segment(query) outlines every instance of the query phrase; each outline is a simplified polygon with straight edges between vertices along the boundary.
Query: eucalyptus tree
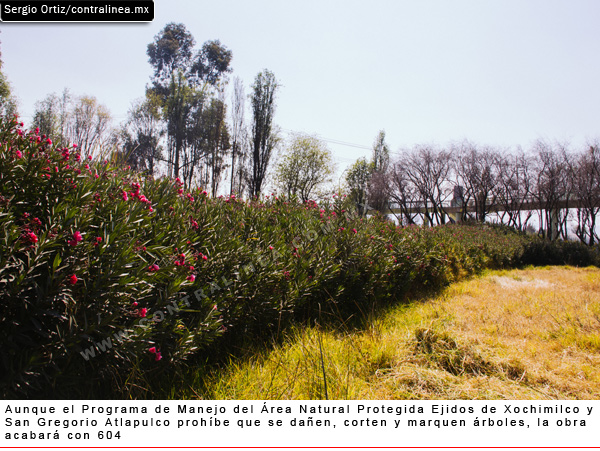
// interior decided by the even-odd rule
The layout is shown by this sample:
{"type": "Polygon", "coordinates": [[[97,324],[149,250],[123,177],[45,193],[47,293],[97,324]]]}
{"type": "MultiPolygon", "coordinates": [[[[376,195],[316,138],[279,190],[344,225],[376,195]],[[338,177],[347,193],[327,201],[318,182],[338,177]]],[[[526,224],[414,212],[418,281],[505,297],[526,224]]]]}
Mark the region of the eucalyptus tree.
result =
{"type": "Polygon", "coordinates": [[[183,173],[186,180],[197,180],[199,185],[207,187],[210,191],[212,196],[216,196],[226,165],[225,158],[227,151],[231,148],[229,133],[226,122],[226,106],[223,98],[211,98],[202,109],[195,110],[192,126],[189,130],[190,134],[189,138],[190,152],[186,153],[186,159],[189,155],[190,161],[186,160],[183,173]]]}
{"type": "Polygon", "coordinates": [[[186,164],[197,165],[201,156],[193,154],[182,155],[191,151],[190,141],[197,139],[191,130],[199,130],[193,122],[202,116],[201,111],[209,95],[208,88],[214,88],[222,81],[225,74],[229,72],[232,53],[217,40],[205,42],[199,50],[194,51],[195,41],[192,35],[183,24],[168,23],[148,46],[147,51],[150,63],[154,69],[152,84],[148,89],[161,99],[163,117],[167,124],[168,146],[168,162],[169,174],[176,177],[180,175],[182,161],[187,160],[186,164]]]}

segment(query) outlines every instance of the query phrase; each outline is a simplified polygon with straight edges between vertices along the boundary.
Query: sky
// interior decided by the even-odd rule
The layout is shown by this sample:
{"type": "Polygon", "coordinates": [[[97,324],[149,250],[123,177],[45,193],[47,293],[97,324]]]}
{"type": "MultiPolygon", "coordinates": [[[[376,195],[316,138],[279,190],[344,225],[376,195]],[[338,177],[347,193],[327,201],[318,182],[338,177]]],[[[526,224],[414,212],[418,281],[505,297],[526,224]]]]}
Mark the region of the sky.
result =
{"type": "Polygon", "coordinates": [[[217,39],[233,52],[232,75],[242,78],[248,93],[255,75],[264,68],[273,71],[280,84],[274,122],[286,133],[293,131],[315,134],[327,142],[341,171],[362,155],[368,157],[378,131],[384,129],[390,149],[395,153],[418,144],[446,145],[466,139],[480,144],[503,148],[530,147],[536,139],[567,142],[577,149],[600,136],[600,1],[592,0],[307,0],[298,2],[275,0],[155,0],[155,20],[148,24],[0,24],[3,69],[20,101],[20,113],[26,123],[32,118],[35,102],[66,87],[75,95],[93,95],[111,111],[115,124],[125,119],[132,101],[142,97],[152,72],[146,53],[147,46],[168,22],[184,23],[200,47],[205,41],[217,39]]]}

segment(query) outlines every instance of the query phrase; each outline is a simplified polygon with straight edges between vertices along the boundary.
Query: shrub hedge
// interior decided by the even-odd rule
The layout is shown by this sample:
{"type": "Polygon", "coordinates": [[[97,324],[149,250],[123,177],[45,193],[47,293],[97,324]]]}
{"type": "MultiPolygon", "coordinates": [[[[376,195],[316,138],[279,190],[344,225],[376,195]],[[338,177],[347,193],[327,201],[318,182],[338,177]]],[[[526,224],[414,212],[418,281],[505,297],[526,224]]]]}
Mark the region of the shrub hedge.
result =
{"type": "Polygon", "coordinates": [[[347,318],[367,312],[376,305],[401,301],[408,291],[436,288],[486,268],[510,267],[525,263],[598,263],[597,252],[573,244],[552,245],[498,225],[450,225],[436,228],[400,227],[379,218],[360,218],[352,214],[345,199],[337,196],[326,204],[292,202],[273,196],[247,201],[231,197],[209,198],[206,191],[185,189],[179,180],[154,179],[105,161],[86,159],[76,146],[58,147],[36,130],[25,130],[15,119],[0,122],[0,322],[0,391],[4,398],[46,397],[89,398],[153,397],[139,388],[158,379],[167,380],[211,353],[224,350],[224,344],[271,337],[295,322],[347,318]]]}

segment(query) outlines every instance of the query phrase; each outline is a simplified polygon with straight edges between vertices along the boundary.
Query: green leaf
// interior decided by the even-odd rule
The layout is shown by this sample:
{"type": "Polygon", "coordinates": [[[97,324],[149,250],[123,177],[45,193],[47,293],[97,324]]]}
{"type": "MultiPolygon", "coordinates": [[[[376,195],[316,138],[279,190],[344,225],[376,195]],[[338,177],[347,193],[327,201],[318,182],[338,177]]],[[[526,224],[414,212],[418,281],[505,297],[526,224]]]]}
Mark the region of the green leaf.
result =
{"type": "Polygon", "coordinates": [[[62,260],[61,256],[57,253],[53,261],[52,267],[53,271],[54,272],[58,268],[62,261],[62,260]]]}

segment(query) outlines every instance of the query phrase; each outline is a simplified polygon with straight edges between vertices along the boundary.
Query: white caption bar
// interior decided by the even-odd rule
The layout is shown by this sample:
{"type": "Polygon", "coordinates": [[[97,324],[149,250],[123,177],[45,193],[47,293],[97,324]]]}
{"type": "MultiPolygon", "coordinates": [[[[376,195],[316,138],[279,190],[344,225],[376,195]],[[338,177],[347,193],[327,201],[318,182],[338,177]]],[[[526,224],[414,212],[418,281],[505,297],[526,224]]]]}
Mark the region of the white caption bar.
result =
{"type": "Polygon", "coordinates": [[[454,446],[467,447],[596,447],[600,445],[600,401],[199,401],[1,401],[0,447],[23,446],[46,447],[146,447],[194,446],[205,447],[448,447],[454,446]]]}

